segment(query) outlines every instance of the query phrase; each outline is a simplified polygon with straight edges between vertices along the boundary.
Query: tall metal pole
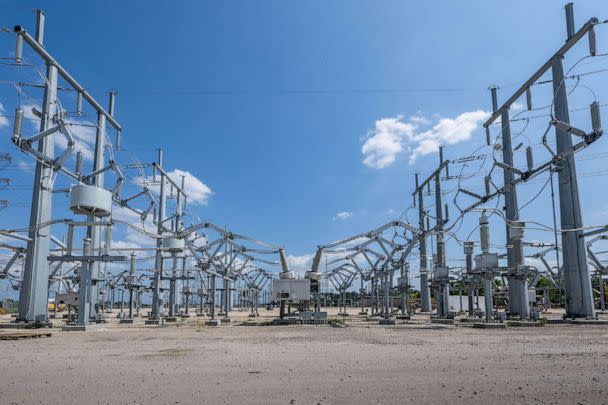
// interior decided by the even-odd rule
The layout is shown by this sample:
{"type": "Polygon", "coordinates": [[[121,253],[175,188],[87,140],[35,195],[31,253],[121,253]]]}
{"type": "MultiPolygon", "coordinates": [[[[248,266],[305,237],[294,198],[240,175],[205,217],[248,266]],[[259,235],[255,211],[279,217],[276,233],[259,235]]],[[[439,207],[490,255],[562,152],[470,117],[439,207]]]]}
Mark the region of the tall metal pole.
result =
{"type": "MultiPolygon", "coordinates": [[[[583,225],[581,211],[574,156],[572,152],[572,139],[570,134],[556,126],[556,139],[557,153],[567,156],[559,163],[557,168],[558,176],[559,195],[564,277],[567,304],[566,317],[573,317],[594,318],[595,314],[589,270],[587,264],[585,249],[585,242],[581,229],[583,225]]],[[[552,77],[554,97],[554,112],[556,120],[569,123],[569,117],[567,95],[564,80],[562,57],[555,57],[552,61],[552,77]]],[[[570,27],[572,18],[570,13],[568,20],[570,27]]]]}
{"type": "MultiPolygon", "coordinates": [[[[160,174],[160,191],[158,212],[157,219],[157,231],[158,235],[157,242],[157,248],[155,260],[155,267],[153,291],[152,315],[155,320],[160,318],[161,309],[160,300],[160,288],[163,265],[162,246],[163,223],[165,215],[165,180],[162,171],[160,174]]],[[[158,149],[158,163],[159,167],[163,168],[163,158],[162,149],[158,149]]]]}
{"type": "MultiPolygon", "coordinates": [[[[37,161],[36,165],[28,234],[29,239],[27,246],[23,279],[20,293],[18,321],[31,322],[38,321],[47,322],[48,298],[48,285],[49,265],[48,260],[51,226],[41,227],[39,226],[51,220],[52,187],[53,169],[47,165],[37,161]]],[[[58,71],[55,65],[47,64],[47,68],[40,133],[54,126],[53,120],[57,113],[57,85],[58,71]]],[[[54,157],[54,134],[38,140],[38,151],[49,157],[54,157]]],[[[41,33],[43,28],[39,27],[41,33]]]]}
{"type": "MultiPolygon", "coordinates": [[[[484,296],[485,306],[485,321],[489,322],[493,321],[493,284],[494,276],[493,269],[483,269],[486,271],[483,275],[484,296]]],[[[484,211],[479,220],[480,239],[482,252],[483,256],[489,254],[490,246],[490,237],[488,216],[487,218],[484,211]]]]}
{"type": "Polygon", "coordinates": [[[176,281],[178,265],[178,262],[176,253],[172,253],[172,266],[170,282],[169,299],[169,316],[174,317],[177,315],[175,310],[176,302],[176,281]]]}
{"type": "MultiPolygon", "coordinates": [[[[515,185],[512,184],[514,180],[514,172],[507,168],[503,168],[503,173],[505,208],[506,230],[508,275],[509,313],[523,318],[527,318],[529,313],[529,306],[527,296],[528,283],[526,277],[521,275],[517,275],[517,266],[524,263],[519,263],[514,260],[515,256],[523,257],[523,244],[513,244],[513,238],[510,231],[510,224],[519,219],[517,194],[515,185]]],[[[501,128],[502,150],[503,163],[513,168],[513,155],[510,125],[510,118],[508,108],[501,108],[501,128]]],[[[497,106],[497,86],[490,87],[492,97],[493,111],[496,112],[497,106]]]]}
{"type": "Polygon", "coordinates": [[[473,298],[474,290],[476,287],[473,283],[474,278],[472,277],[473,267],[473,261],[474,243],[471,241],[464,241],[464,252],[466,256],[466,267],[468,286],[467,284],[468,310],[468,314],[471,319],[474,315],[474,305],[473,298]]]}
{"type": "Polygon", "coordinates": [[[416,187],[418,194],[419,222],[419,227],[422,232],[419,238],[420,287],[421,295],[421,312],[431,312],[430,287],[428,281],[428,273],[427,250],[426,246],[425,217],[423,191],[419,186],[419,176],[416,172],[415,177],[416,187]]]}
{"type": "MultiPolygon", "coordinates": [[[[437,232],[436,240],[437,258],[435,264],[436,267],[445,266],[445,256],[443,232],[443,211],[441,189],[441,170],[438,170],[435,175],[435,196],[436,228],[437,232]]],[[[446,284],[441,284],[438,293],[438,299],[437,311],[440,316],[447,316],[448,309],[449,305],[448,301],[449,297],[449,282],[446,284]]],[[[439,148],[440,165],[443,164],[443,147],[439,148]]]]}
{"type": "MultiPolygon", "coordinates": [[[[89,323],[91,318],[97,318],[96,304],[98,295],[97,281],[99,277],[101,262],[83,262],[81,268],[79,286],[79,299],[78,324],[85,325],[89,323]]],[[[106,114],[102,112],[98,112],[93,168],[93,172],[102,169],[105,165],[105,159],[104,155],[105,149],[106,114]]],[[[92,255],[101,254],[101,228],[98,226],[87,226],[86,233],[91,242],[91,251],[92,255]]],[[[99,173],[93,177],[92,184],[103,189],[104,183],[104,173],[99,173]]],[[[110,93],[110,109],[113,109],[114,99],[115,93],[110,93]]],[[[91,222],[97,222],[99,219],[92,215],[88,215],[87,220],[91,222]]]]}

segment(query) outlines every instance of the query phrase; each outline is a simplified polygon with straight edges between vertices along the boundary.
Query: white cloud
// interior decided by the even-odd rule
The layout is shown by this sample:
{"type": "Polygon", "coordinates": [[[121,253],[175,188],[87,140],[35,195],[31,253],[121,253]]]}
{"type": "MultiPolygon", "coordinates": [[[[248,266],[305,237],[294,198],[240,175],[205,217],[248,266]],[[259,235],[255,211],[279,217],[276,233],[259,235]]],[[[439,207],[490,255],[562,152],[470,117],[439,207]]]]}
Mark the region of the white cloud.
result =
{"type": "MultiPolygon", "coordinates": [[[[9,121],[7,117],[0,115],[0,128],[4,127],[9,125],[9,121]]],[[[2,103],[0,103],[0,114],[6,114],[6,111],[2,103]]]]}
{"type": "Polygon", "coordinates": [[[391,164],[396,160],[396,156],[405,150],[409,151],[409,163],[413,165],[418,157],[437,152],[440,146],[453,144],[468,141],[481,122],[489,117],[489,113],[481,110],[462,113],[455,118],[439,118],[434,125],[426,129],[431,123],[430,119],[420,115],[412,116],[407,123],[403,121],[403,114],[393,118],[386,118],[376,121],[374,130],[370,132],[362,147],[362,152],[365,156],[363,163],[373,168],[381,169],[391,164]]]}
{"type": "Polygon", "coordinates": [[[430,120],[425,117],[421,115],[411,116],[410,120],[413,124],[420,125],[426,125],[430,124],[430,120]]]}
{"type": "Polygon", "coordinates": [[[351,218],[353,215],[354,214],[350,211],[340,211],[342,212],[338,212],[333,218],[333,220],[339,219],[341,220],[345,220],[351,218]]]}
{"type": "MultiPolygon", "coordinates": [[[[77,152],[81,151],[83,155],[83,159],[87,161],[92,161],[94,156],[93,154],[96,135],[96,125],[94,122],[83,120],[71,119],[73,120],[66,120],[67,127],[75,141],[73,156],[75,158],[77,152]]],[[[32,111],[34,108],[41,112],[41,107],[36,104],[27,104],[22,106],[24,113],[24,119],[30,123],[30,129],[31,133],[24,129],[23,137],[29,137],[40,131],[40,119],[32,111]]],[[[67,138],[62,134],[58,132],[54,135],[56,149],[64,150],[67,146],[67,138]]]]}
{"type": "MultiPolygon", "coordinates": [[[[181,186],[182,182],[182,176],[184,176],[184,190],[188,197],[188,203],[207,205],[209,199],[214,193],[208,186],[195,176],[188,171],[177,169],[175,169],[166,173],[176,184],[181,186]]],[[[152,176],[148,176],[144,180],[141,176],[135,179],[135,183],[141,185],[145,182],[152,182],[152,176]]],[[[149,189],[156,194],[159,194],[159,184],[148,184],[149,189]]],[[[167,195],[169,195],[170,185],[167,181],[166,184],[167,195]]]]}
{"type": "Polygon", "coordinates": [[[518,102],[514,102],[510,107],[511,110],[518,111],[523,109],[524,107],[524,105],[518,102]]]}
{"type": "Polygon", "coordinates": [[[302,274],[306,271],[310,270],[312,264],[312,260],[314,256],[313,254],[306,254],[299,256],[291,255],[287,255],[287,261],[289,265],[290,270],[294,271],[294,272],[302,274]]]}
{"type": "Polygon", "coordinates": [[[167,173],[169,176],[176,184],[181,185],[182,176],[184,176],[184,190],[188,197],[188,201],[196,204],[207,205],[208,200],[213,193],[211,189],[204,183],[189,172],[178,169],[175,169],[167,173]]]}
{"type": "Polygon", "coordinates": [[[365,156],[363,163],[370,167],[381,169],[393,163],[397,155],[403,150],[402,141],[403,136],[411,137],[416,127],[415,124],[402,122],[403,116],[399,115],[397,117],[391,118],[384,118],[376,121],[374,130],[369,133],[367,138],[362,147],[362,152],[365,156]]]}
{"type": "Polygon", "coordinates": [[[18,160],[17,163],[17,168],[22,171],[29,173],[34,173],[35,163],[27,163],[21,160],[18,160]]]}
{"type": "Polygon", "coordinates": [[[466,141],[470,139],[474,130],[476,130],[480,123],[489,117],[490,113],[480,110],[462,113],[454,119],[446,118],[440,119],[437,124],[428,130],[418,134],[411,138],[413,142],[418,144],[411,152],[409,158],[410,165],[414,163],[418,157],[437,152],[440,146],[445,145],[450,145],[466,141]]]}

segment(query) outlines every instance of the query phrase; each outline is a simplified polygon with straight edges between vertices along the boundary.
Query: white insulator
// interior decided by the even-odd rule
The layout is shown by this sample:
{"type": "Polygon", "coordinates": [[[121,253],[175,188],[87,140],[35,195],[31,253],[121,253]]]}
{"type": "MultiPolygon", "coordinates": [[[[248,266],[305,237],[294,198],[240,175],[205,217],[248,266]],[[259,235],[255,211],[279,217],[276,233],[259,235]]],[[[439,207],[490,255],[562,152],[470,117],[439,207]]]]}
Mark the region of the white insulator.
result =
{"type": "Polygon", "coordinates": [[[279,273],[279,278],[282,279],[295,279],[295,274],[293,271],[289,271],[287,272],[283,272],[279,273]]]}
{"type": "Polygon", "coordinates": [[[526,153],[527,165],[529,171],[533,170],[534,166],[533,152],[531,147],[529,145],[526,149],[526,153]]]}
{"type": "Polygon", "coordinates": [[[183,251],[185,247],[185,243],[184,239],[174,238],[167,238],[162,240],[163,248],[163,249],[170,252],[179,252],[183,251]]]}
{"type": "Polygon", "coordinates": [[[13,131],[13,140],[17,140],[21,138],[23,120],[24,118],[24,110],[21,108],[17,108],[15,112],[14,124],[13,131]]]}
{"type": "Polygon", "coordinates": [[[98,217],[103,217],[111,215],[112,201],[112,193],[105,189],[89,185],[81,185],[72,186],[71,191],[71,195],[70,208],[74,213],[79,214],[92,215],[98,217]]]}
{"type": "Polygon", "coordinates": [[[482,251],[484,253],[488,253],[490,246],[489,224],[488,217],[484,214],[482,214],[479,220],[480,228],[480,239],[482,251]]]}
{"type": "Polygon", "coordinates": [[[307,271],[305,274],[305,278],[312,280],[318,281],[319,280],[322,278],[322,273],[320,272],[307,271]]]}

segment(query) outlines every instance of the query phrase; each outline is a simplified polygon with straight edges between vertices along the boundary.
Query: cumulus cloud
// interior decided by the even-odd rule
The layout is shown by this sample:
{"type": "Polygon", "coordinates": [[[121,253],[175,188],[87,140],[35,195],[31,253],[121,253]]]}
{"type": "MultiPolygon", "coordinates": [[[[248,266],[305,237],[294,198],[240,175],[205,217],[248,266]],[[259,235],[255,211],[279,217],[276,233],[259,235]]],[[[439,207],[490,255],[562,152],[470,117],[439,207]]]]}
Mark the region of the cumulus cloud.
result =
{"type": "Polygon", "coordinates": [[[418,157],[427,155],[438,151],[439,147],[443,145],[450,145],[468,141],[481,122],[489,117],[489,113],[482,110],[477,110],[463,113],[454,118],[443,118],[436,120],[434,124],[430,119],[420,115],[412,116],[406,122],[403,115],[399,115],[393,118],[383,118],[376,121],[374,130],[370,131],[362,147],[364,158],[363,163],[370,167],[380,169],[388,166],[394,162],[399,154],[406,150],[409,155],[409,164],[414,164],[418,157]]]}
{"type": "MultiPolygon", "coordinates": [[[[209,198],[213,195],[213,191],[208,186],[195,176],[188,171],[177,169],[175,169],[166,173],[176,184],[181,186],[182,182],[182,175],[184,179],[184,190],[188,197],[188,202],[190,203],[202,205],[207,205],[209,198]]],[[[152,177],[148,175],[145,179],[140,177],[134,180],[136,184],[141,184],[152,181],[152,177]]],[[[149,184],[148,186],[155,194],[159,193],[159,184],[149,184]]],[[[169,195],[170,185],[167,181],[166,184],[167,195],[169,195]]]]}
{"type": "Polygon", "coordinates": [[[403,137],[412,137],[417,125],[413,123],[406,123],[402,122],[403,116],[399,115],[395,118],[384,118],[376,121],[374,130],[370,132],[362,147],[362,152],[365,156],[363,163],[370,167],[381,169],[393,163],[397,154],[403,151],[402,140],[403,137]]]}
{"type": "MultiPolygon", "coordinates": [[[[87,161],[92,161],[94,157],[94,149],[96,134],[96,123],[86,120],[72,119],[66,121],[67,127],[74,139],[74,149],[73,156],[75,157],[78,151],[82,152],[83,159],[87,161]]],[[[33,113],[33,108],[41,112],[41,107],[36,104],[27,104],[22,106],[24,113],[24,120],[30,123],[30,134],[24,129],[23,137],[29,137],[40,131],[40,118],[33,113]]],[[[58,132],[54,135],[56,149],[58,149],[57,153],[59,153],[67,147],[67,138],[62,134],[58,132]]]]}
{"type": "Polygon", "coordinates": [[[203,205],[207,205],[208,200],[213,193],[211,189],[204,183],[188,171],[184,171],[179,169],[175,169],[167,173],[169,177],[180,186],[182,177],[184,175],[184,190],[188,197],[189,202],[203,205]]]}
{"type": "Polygon", "coordinates": [[[9,124],[8,118],[3,115],[6,114],[6,111],[2,103],[0,103],[0,114],[4,114],[2,115],[0,115],[0,128],[8,126],[9,124]]]}
{"type": "Polygon", "coordinates": [[[297,273],[302,274],[306,271],[310,270],[312,264],[312,260],[315,255],[312,254],[299,255],[301,256],[293,255],[287,255],[287,260],[290,270],[291,270],[297,273]]]}
{"type": "Polygon", "coordinates": [[[337,219],[341,220],[345,220],[351,218],[353,215],[354,214],[350,211],[340,211],[342,212],[338,212],[333,218],[333,220],[337,220],[337,219]]]}

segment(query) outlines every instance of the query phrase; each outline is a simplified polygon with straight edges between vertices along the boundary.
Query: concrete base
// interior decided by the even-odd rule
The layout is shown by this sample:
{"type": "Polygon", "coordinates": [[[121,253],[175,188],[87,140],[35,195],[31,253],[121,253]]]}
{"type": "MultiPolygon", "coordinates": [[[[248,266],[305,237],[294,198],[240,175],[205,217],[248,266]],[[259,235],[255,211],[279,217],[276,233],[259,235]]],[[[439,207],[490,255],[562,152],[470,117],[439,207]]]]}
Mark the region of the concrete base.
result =
{"type": "Polygon", "coordinates": [[[254,314],[249,314],[248,317],[250,318],[254,318],[260,315],[254,314]]]}
{"type": "Polygon", "coordinates": [[[69,325],[65,325],[61,327],[62,331],[67,331],[65,332],[74,331],[85,331],[98,330],[101,326],[96,324],[83,325],[75,324],[71,324],[69,325]]]}
{"type": "Polygon", "coordinates": [[[336,315],[345,317],[349,316],[349,314],[345,312],[343,313],[339,313],[336,315]]]}
{"type": "Polygon", "coordinates": [[[577,319],[573,320],[568,320],[567,323],[575,325],[608,325],[608,320],[604,320],[586,319],[577,319]]]}
{"type": "Polygon", "coordinates": [[[507,325],[510,327],[540,327],[543,325],[539,322],[519,321],[507,321],[507,325]]]}
{"type": "Polygon", "coordinates": [[[432,323],[439,324],[446,324],[450,325],[454,324],[454,319],[442,318],[431,318],[430,322],[432,323]]]}
{"type": "Polygon", "coordinates": [[[206,321],[205,322],[205,326],[219,326],[220,324],[220,322],[216,319],[211,319],[206,321]]]}
{"type": "Polygon", "coordinates": [[[292,325],[299,324],[300,322],[298,319],[294,318],[286,318],[282,319],[278,318],[274,318],[272,322],[273,325],[292,325]]]}
{"type": "Polygon", "coordinates": [[[229,318],[221,318],[220,320],[222,324],[227,324],[231,323],[231,319],[229,318]]]}
{"type": "Polygon", "coordinates": [[[508,324],[502,323],[493,323],[477,322],[472,324],[474,328],[491,329],[506,329],[507,325],[508,324]]]}
{"type": "Polygon", "coordinates": [[[395,325],[395,320],[393,319],[383,319],[379,321],[380,326],[381,325],[395,325]]]}
{"type": "Polygon", "coordinates": [[[184,318],[190,318],[191,315],[189,314],[182,314],[181,317],[184,318]]]}
{"type": "Polygon", "coordinates": [[[134,322],[135,321],[131,318],[124,318],[126,319],[121,319],[119,322],[119,324],[133,324],[134,322]]]}
{"type": "Polygon", "coordinates": [[[396,318],[396,319],[401,320],[410,320],[411,318],[411,316],[410,315],[402,314],[401,315],[397,315],[396,318]]]}
{"type": "Polygon", "coordinates": [[[207,315],[203,313],[202,313],[198,313],[197,312],[196,317],[203,317],[207,315]]]}
{"type": "Polygon", "coordinates": [[[31,329],[48,328],[52,328],[53,324],[47,321],[45,322],[18,322],[14,321],[9,323],[0,323],[0,329],[4,328],[7,329],[31,329]]]}
{"type": "Polygon", "coordinates": [[[159,319],[147,319],[144,324],[147,325],[159,325],[161,324],[161,320],[159,319]]]}
{"type": "Polygon", "coordinates": [[[369,313],[365,312],[361,311],[363,312],[360,312],[357,314],[362,315],[366,315],[369,313]]]}
{"type": "Polygon", "coordinates": [[[11,322],[9,323],[0,323],[0,329],[24,329],[28,328],[28,323],[22,322],[11,322]]]}
{"type": "Polygon", "coordinates": [[[176,317],[166,317],[165,320],[165,322],[170,323],[174,323],[178,321],[178,318],[176,317]]]}

